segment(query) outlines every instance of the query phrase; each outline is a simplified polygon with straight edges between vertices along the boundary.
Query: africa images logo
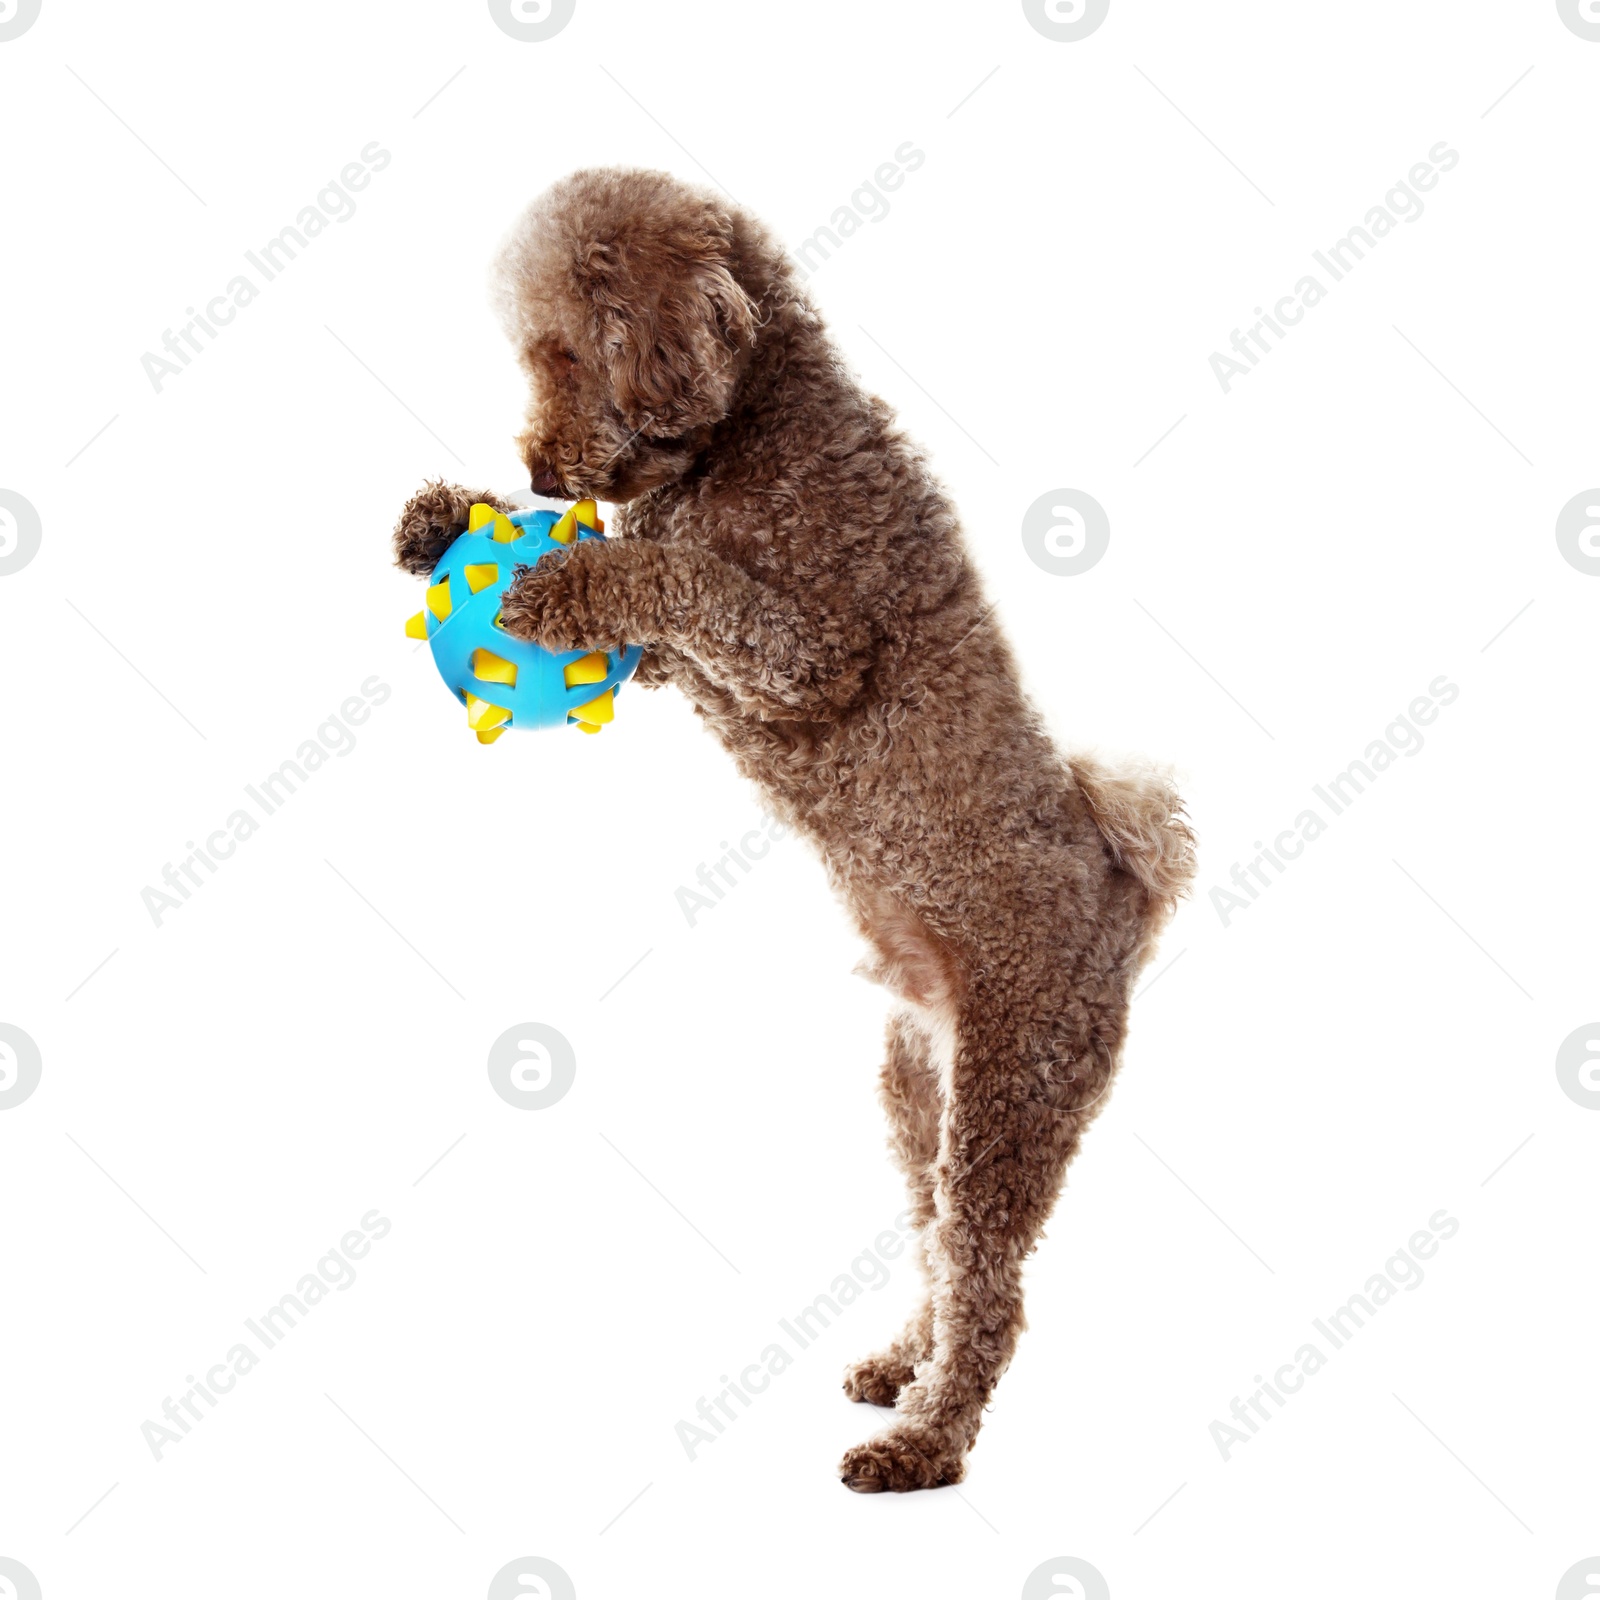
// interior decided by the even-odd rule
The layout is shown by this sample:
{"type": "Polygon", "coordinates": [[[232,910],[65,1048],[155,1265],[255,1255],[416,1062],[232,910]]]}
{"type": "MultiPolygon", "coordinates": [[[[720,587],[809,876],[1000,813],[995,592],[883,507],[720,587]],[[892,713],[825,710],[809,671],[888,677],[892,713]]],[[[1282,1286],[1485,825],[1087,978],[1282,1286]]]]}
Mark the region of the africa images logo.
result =
{"type": "Polygon", "coordinates": [[[14,491],[0,488],[0,577],[9,576],[24,569],[37,554],[42,542],[42,523],[38,512],[28,500],[14,491]]]}
{"type": "Polygon", "coordinates": [[[489,12],[496,25],[508,36],[520,42],[542,42],[561,32],[574,17],[577,0],[488,0],[489,12]]]}
{"type": "MultiPolygon", "coordinates": [[[[11,41],[26,33],[39,18],[42,0],[0,0],[0,43],[11,41]]],[[[0,1576],[4,1568],[0,1567],[0,1576]]]]}
{"type": "Polygon", "coordinates": [[[1055,42],[1076,42],[1087,37],[1098,29],[1109,14],[1110,0],[1022,0],[1024,14],[1032,27],[1045,38],[1055,42]]]}

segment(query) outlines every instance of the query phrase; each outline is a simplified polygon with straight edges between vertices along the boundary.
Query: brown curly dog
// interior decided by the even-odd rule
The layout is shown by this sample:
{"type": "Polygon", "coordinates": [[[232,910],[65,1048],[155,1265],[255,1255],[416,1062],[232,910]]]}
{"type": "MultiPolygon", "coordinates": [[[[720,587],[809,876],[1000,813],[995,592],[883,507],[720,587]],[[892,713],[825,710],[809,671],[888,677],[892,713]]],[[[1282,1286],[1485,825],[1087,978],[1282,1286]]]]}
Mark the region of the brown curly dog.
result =
{"type": "MultiPolygon", "coordinates": [[[[840,1476],[855,1491],[902,1491],[960,1482],[985,1409],[1024,1325],[1020,1275],[1118,1063],[1132,984],[1193,871],[1192,838],[1169,780],[1154,771],[1122,775],[1056,750],[1022,691],[1012,654],[984,598],[951,503],[884,403],[858,386],[772,235],[736,207],[658,172],[589,169],[558,182],[529,208],[504,245],[496,273],[502,314],[532,388],[528,424],[519,441],[536,492],[616,503],[612,540],[582,542],[521,572],[502,603],[506,629],[555,651],[643,645],[639,683],[677,685],[777,813],[814,842],[875,955],[869,969],[896,997],[881,1088],[921,1234],[927,1296],[898,1340],[846,1372],[850,1398],[897,1409],[892,1427],[844,1456],[840,1476]]],[[[433,483],[408,504],[394,535],[399,565],[425,575],[463,527],[474,500],[510,509],[493,494],[433,483]]]]}

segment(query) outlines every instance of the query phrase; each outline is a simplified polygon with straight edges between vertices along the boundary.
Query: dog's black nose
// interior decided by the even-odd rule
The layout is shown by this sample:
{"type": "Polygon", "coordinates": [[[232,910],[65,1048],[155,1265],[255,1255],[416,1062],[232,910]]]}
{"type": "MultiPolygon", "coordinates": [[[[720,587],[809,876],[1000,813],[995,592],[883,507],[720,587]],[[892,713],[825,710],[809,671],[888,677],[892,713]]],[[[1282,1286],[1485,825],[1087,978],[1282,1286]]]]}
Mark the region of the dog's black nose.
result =
{"type": "Polygon", "coordinates": [[[532,475],[530,481],[530,487],[536,493],[548,495],[556,492],[559,487],[558,479],[552,470],[546,469],[532,475]]]}

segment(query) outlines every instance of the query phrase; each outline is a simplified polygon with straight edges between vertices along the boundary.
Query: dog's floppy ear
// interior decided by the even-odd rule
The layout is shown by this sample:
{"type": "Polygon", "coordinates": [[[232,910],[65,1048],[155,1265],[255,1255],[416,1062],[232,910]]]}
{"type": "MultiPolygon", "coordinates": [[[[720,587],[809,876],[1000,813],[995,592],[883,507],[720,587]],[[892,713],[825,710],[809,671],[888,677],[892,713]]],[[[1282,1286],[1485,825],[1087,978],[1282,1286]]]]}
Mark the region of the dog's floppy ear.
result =
{"type": "Polygon", "coordinates": [[[627,424],[652,434],[675,435],[717,422],[728,413],[759,324],[756,307],[731,273],[726,233],[712,226],[696,230],[593,242],[585,250],[577,273],[596,320],[597,343],[607,358],[614,401],[627,424]]]}

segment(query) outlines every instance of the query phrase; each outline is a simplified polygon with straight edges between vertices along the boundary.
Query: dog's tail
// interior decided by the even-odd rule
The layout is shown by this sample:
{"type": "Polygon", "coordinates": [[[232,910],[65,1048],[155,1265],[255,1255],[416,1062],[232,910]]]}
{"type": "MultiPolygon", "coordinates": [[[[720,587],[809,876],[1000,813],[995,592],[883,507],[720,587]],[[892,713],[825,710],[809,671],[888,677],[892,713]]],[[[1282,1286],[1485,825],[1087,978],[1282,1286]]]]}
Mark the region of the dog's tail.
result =
{"type": "Polygon", "coordinates": [[[1095,757],[1075,754],[1068,759],[1075,781],[1118,866],[1141,882],[1151,900],[1151,935],[1163,926],[1189,888],[1196,874],[1195,840],[1170,771],[1148,763],[1130,764],[1114,772],[1095,757]]]}

